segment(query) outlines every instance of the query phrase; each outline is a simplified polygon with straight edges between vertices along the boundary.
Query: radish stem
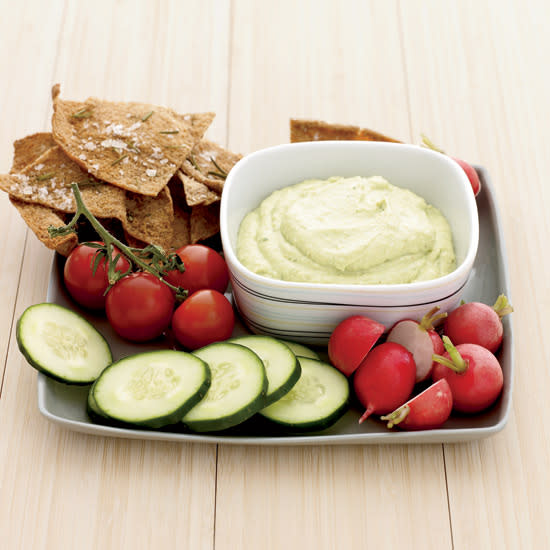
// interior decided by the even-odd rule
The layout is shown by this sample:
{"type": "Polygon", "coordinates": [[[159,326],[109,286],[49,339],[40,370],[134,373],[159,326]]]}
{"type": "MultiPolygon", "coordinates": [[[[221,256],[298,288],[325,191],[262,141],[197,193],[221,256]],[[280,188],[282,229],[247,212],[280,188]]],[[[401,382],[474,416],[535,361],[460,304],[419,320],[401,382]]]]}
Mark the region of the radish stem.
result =
{"type": "Polygon", "coordinates": [[[385,416],[381,416],[381,420],[388,421],[387,427],[391,428],[396,425],[403,421],[408,415],[410,411],[410,407],[407,405],[403,405],[405,406],[400,407],[391,413],[385,416]]]}
{"type": "Polygon", "coordinates": [[[500,318],[513,312],[514,311],[512,306],[505,295],[499,295],[493,307],[494,311],[498,314],[499,318],[500,318]]]}
{"type": "Polygon", "coordinates": [[[441,149],[436,146],[425,134],[421,134],[422,140],[422,146],[426,147],[432,150],[440,153],[445,154],[445,152],[441,149]]]}
{"type": "Polygon", "coordinates": [[[448,316],[447,312],[437,313],[440,308],[436,306],[430,310],[427,314],[423,316],[420,322],[420,326],[427,331],[433,330],[437,323],[448,316]]]}
{"type": "Polygon", "coordinates": [[[437,362],[451,369],[457,373],[464,373],[468,367],[468,361],[464,360],[456,348],[452,343],[448,336],[444,335],[442,338],[445,349],[449,355],[450,359],[437,354],[432,354],[432,360],[437,362]]]}

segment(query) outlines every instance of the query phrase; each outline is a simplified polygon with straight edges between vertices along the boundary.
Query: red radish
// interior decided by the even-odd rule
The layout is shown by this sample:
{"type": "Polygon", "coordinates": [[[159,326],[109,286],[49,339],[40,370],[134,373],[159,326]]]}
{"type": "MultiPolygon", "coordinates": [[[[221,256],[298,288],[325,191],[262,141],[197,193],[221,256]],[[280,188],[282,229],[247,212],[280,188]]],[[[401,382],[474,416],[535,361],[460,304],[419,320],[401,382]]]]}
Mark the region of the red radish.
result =
{"type": "Polygon", "coordinates": [[[434,323],[446,317],[447,313],[437,313],[440,307],[435,307],[422,318],[420,322],[408,319],[397,322],[391,329],[386,341],[399,343],[412,353],[416,364],[416,377],[415,382],[419,382],[425,380],[430,374],[434,364],[432,358],[433,353],[440,354],[444,352],[444,347],[440,337],[434,328],[434,323]]]}
{"type": "Polygon", "coordinates": [[[370,414],[387,414],[407,401],[411,394],[414,387],[416,368],[412,354],[401,345],[393,342],[386,342],[373,349],[361,363],[355,374],[353,382],[356,395],[359,401],[367,408],[358,422],[362,423],[370,414]]]}
{"type": "MultiPolygon", "coordinates": [[[[477,196],[481,189],[481,183],[478,175],[476,171],[472,165],[463,160],[454,157],[450,157],[460,166],[466,174],[470,182],[473,191],[475,196],[477,196]]],[[[443,150],[439,148],[426,136],[422,134],[422,145],[433,150],[441,153],[446,154],[443,150]]]]}
{"type": "Polygon", "coordinates": [[[357,369],[361,362],[368,353],[385,330],[384,325],[364,316],[356,315],[348,318],[337,325],[330,337],[328,344],[328,353],[331,363],[339,370],[347,376],[349,376],[357,369]]]}
{"type": "Polygon", "coordinates": [[[501,318],[514,310],[505,295],[500,295],[493,306],[477,302],[464,303],[450,313],[445,321],[444,330],[454,344],[473,343],[484,347],[494,353],[499,347],[502,341],[503,329],[501,318]]]}
{"type": "Polygon", "coordinates": [[[433,384],[425,390],[411,399],[406,403],[388,415],[380,417],[388,422],[387,427],[391,428],[396,425],[402,429],[407,430],[421,430],[434,429],[440,427],[449,417],[452,411],[453,401],[452,393],[449,385],[444,377],[433,384]]]}
{"type": "Polygon", "coordinates": [[[474,413],[482,411],[494,403],[502,391],[503,383],[503,375],[501,367],[495,356],[485,348],[476,344],[460,344],[455,347],[447,336],[443,336],[443,340],[446,351],[442,356],[434,355],[434,359],[439,363],[433,370],[432,379],[436,381],[445,378],[449,384],[453,395],[453,409],[460,412],[469,413],[474,413]]]}
{"type": "Polygon", "coordinates": [[[466,174],[469,180],[475,197],[478,195],[481,189],[481,183],[478,175],[476,171],[472,165],[465,161],[461,159],[454,157],[450,157],[459,164],[466,174]]]}

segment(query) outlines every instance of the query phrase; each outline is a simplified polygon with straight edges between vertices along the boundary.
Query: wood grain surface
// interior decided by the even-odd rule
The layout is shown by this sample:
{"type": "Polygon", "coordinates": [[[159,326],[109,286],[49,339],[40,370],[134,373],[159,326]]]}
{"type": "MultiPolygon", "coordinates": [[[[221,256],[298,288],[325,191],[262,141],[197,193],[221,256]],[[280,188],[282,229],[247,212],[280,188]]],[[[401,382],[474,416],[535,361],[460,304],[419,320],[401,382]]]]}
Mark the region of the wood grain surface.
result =
{"type": "Polygon", "coordinates": [[[252,447],[181,444],[93,437],[61,429],[38,414],[35,372],[24,362],[15,342],[15,321],[27,306],[45,300],[51,255],[29,231],[3,193],[0,200],[2,226],[0,283],[0,547],[4,549],[257,549],[405,548],[410,549],[545,549],[550,536],[547,512],[550,502],[550,431],[543,418],[550,380],[550,350],[545,345],[550,307],[548,244],[549,227],[550,83],[545,66],[550,53],[549,4],[542,0],[490,0],[290,1],[245,0],[45,2],[0,0],[1,76],[0,172],[10,169],[13,140],[50,127],[50,87],[60,81],[65,98],[99,97],[167,104],[183,112],[209,110],[218,114],[207,136],[242,153],[289,141],[289,117],[308,117],[369,127],[408,142],[419,143],[422,131],[451,154],[486,166],[494,182],[506,240],[514,305],[515,373],[512,415],[504,431],[488,439],[465,444],[331,447],[252,447]]]}

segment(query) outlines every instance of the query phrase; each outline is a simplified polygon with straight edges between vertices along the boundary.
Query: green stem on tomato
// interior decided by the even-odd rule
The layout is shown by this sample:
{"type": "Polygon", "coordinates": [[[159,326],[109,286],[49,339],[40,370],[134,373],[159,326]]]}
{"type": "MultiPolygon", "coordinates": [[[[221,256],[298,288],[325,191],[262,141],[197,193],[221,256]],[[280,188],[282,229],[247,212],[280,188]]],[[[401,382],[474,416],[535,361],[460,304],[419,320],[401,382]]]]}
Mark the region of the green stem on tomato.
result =
{"type": "Polygon", "coordinates": [[[155,245],[150,245],[143,249],[129,247],[108,232],[88,209],[83,201],[77,184],[71,184],[76,204],[76,212],[69,223],[61,227],[50,226],[47,231],[52,238],[69,234],[76,231],[75,227],[79,218],[83,216],[87,219],[93,228],[103,241],[106,252],[106,259],[108,267],[108,274],[110,285],[130,273],[131,269],[124,273],[118,272],[115,268],[119,255],[113,260],[112,255],[115,247],[130,261],[131,265],[136,266],[143,271],[149,272],[174,291],[178,300],[184,300],[187,296],[188,290],[173,285],[164,279],[164,269],[176,269],[183,271],[184,265],[176,254],[166,255],[162,249],[155,245]],[[150,264],[140,257],[140,251],[150,255],[153,260],[150,264]]]}

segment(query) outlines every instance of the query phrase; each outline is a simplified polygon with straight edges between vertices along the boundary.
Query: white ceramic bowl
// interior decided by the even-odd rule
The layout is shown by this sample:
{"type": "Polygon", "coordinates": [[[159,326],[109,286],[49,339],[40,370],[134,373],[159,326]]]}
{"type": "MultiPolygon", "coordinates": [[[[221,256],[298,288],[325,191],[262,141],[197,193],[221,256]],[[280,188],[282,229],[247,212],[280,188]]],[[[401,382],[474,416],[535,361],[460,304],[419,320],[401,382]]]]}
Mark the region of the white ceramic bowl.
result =
{"type": "Polygon", "coordinates": [[[360,314],[375,319],[388,327],[402,318],[419,319],[436,305],[446,312],[458,305],[476,256],[479,232],[476,202],[466,175],[457,163],[444,155],[417,146],[389,143],[367,142],[326,141],[281,145],[258,151],[244,157],[231,171],[226,181],[221,201],[220,228],[224,254],[229,268],[234,299],[239,312],[247,326],[254,332],[311,344],[325,344],[335,326],[349,315],[360,314]],[[243,217],[275,190],[311,178],[346,177],[359,175],[364,176],[381,175],[394,185],[412,190],[444,213],[451,227],[458,267],[451,273],[437,279],[407,284],[371,285],[318,284],[277,280],[255,274],[241,264],[236,255],[238,230],[243,217]]]}

